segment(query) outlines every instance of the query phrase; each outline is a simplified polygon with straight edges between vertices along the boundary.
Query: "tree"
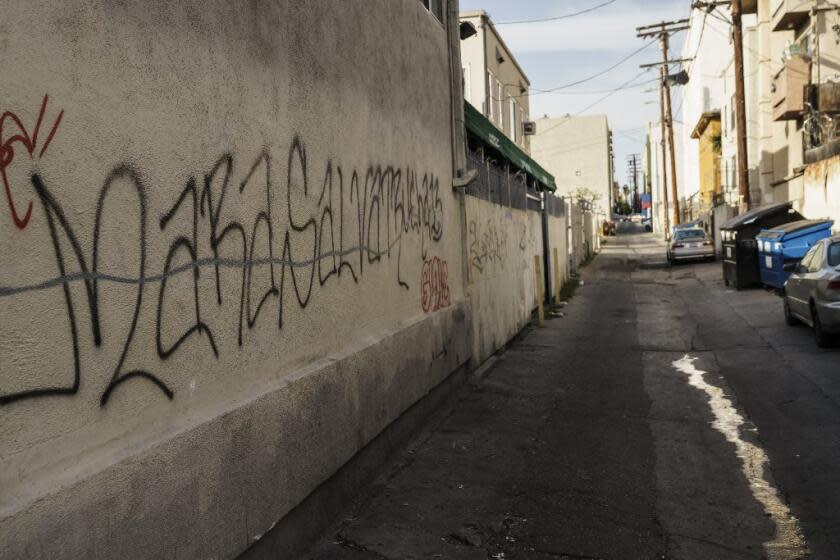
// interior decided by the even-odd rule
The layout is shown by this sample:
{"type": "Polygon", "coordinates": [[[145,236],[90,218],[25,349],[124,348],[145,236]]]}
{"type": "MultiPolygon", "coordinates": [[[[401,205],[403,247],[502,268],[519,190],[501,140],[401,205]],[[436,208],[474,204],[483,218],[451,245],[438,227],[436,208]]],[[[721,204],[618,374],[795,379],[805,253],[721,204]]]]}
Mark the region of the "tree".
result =
{"type": "Polygon", "coordinates": [[[571,193],[572,197],[579,200],[583,200],[592,203],[601,199],[601,194],[597,193],[586,187],[580,187],[575,190],[571,193]]]}

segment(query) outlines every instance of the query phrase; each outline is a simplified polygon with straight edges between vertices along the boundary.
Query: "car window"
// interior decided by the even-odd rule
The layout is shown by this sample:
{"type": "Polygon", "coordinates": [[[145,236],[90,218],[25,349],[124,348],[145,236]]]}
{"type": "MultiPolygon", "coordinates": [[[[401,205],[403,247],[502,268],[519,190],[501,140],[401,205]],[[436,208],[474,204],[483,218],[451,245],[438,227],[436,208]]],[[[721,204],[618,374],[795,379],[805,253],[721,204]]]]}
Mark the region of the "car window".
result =
{"type": "Polygon", "coordinates": [[[820,243],[821,244],[817,245],[811,259],[808,264],[808,272],[811,273],[818,272],[822,267],[823,260],[824,254],[824,244],[820,243]]]}
{"type": "Polygon", "coordinates": [[[705,237],[705,232],[702,230],[678,230],[676,234],[676,239],[680,240],[693,239],[701,239],[705,237]]]}
{"type": "Polygon", "coordinates": [[[840,242],[837,242],[830,245],[828,249],[828,264],[831,266],[840,266],[840,242]]]}
{"type": "Polygon", "coordinates": [[[802,259],[799,264],[797,268],[797,272],[801,273],[807,271],[811,261],[819,246],[815,246],[810,249],[802,259]]]}

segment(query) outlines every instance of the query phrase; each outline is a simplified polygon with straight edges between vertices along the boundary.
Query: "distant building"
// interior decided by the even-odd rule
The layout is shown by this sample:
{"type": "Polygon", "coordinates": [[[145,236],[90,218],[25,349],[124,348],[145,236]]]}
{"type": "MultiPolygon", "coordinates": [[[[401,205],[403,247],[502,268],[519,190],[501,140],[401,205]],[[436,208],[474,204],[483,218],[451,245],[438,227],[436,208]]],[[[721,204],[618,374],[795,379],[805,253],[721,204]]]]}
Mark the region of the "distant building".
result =
{"type": "Polygon", "coordinates": [[[715,111],[719,112],[730,100],[731,92],[725,96],[724,72],[731,62],[732,47],[728,40],[730,29],[727,23],[702,10],[692,10],[682,49],[682,58],[690,60],[683,66],[690,76],[688,83],[671,88],[678,109],[673,116],[675,120],[675,141],[677,145],[682,144],[680,152],[682,157],[678,159],[678,185],[680,198],[691,198],[702,190],[699,153],[694,134],[696,125],[703,122],[704,115],[715,111]]]}
{"type": "Polygon", "coordinates": [[[529,109],[528,90],[531,83],[496,30],[486,11],[472,11],[460,13],[460,21],[471,24],[478,33],[461,41],[461,54],[465,99],[485,116],[506,136],[524,151],[530,154],[530,144],[529,137],[523,134],[523,123],[529,120],[529,109]]]}
{"type": "Polygon", "coordinates": [[[721,118],[720,111],[709,111],[703,113],[691,133],[691,138],[700,142],[697,152],[700,206],[702,214],[708,214],[713,202],[714,195],[722,192],[720,163],[721,157],[721,118]]]}
{"type": "Polygon", "coordinates": [[[643,167],[645,174],[646,191],[652,194],[651,213],[654,231],[661,233],[665,231],[665,209],[664,202],[665,198],[663,177],[668,178],[668,169],[663,169],[662,156],[662,139],[660,122],[647,122],[646,127],[646,143],[643,155],[643,167]]]}
{"type": "Polygon", "coordinates": [[[613,179],[612,136],[606,115],[551,118],[536,119],[536,134],[531,140],[532,157],[539,162],[554,176],[558,195],[574,195],[584,190],[589,190],[597,197],[595,203],[602,211],[610,213],[613,203],[613,179]]]}

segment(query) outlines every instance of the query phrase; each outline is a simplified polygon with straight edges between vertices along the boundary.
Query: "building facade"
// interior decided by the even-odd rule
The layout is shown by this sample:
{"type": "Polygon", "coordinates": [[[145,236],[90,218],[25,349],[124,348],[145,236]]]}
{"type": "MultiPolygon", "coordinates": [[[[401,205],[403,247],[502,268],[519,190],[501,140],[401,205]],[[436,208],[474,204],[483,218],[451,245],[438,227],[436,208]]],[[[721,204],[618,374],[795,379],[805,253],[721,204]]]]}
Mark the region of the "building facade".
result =
{"type": "Polygon", "coordinates": [[[460,13],[460,22],[472,25],[477,34],[461,41],[461,57],[465,99],[478,110],[506,136],[526,153],[530,153],[530,137],[523,133],[523,123],[528,122],[530,113],[528,93],[530,83],[526,75],[506,45],[485,11],[472,11],[460,13]]]}
{"type": "Polygon", "coordinates": [[[536,119],[536,133],[532,139],[532,156],[546,168],[555,178],[558,194],[573,197],[589,192],[595,197],[594,203],[603,212],[610,213],[613,202],[613,177],[612,136],[606,115],[583,116],[536,119]]]}
{"type": "Polygon", "coordinates": [[[708,212],[713,203],[714,196],[722,192],[720,164],[721,156],[721,128],[720,111],[710,111],[704,113],[692,131],[691,137],[698,141],[697,160],[698,158],[699,201],[704,213],[708,212]]]}
{"type": "MultiPolygon", "coordinates": [[[[792,200],[795,209],[810,218],[834,217],[835,207],[825,193],[825,172],[833,167],[823,163],[840,153],[838,118],[840,114],[840,70],[840,28],[834,25],[840,13],[837,6],[821,0],[760,0],[744,4],[743,37],[745,100],[747,119],[747,161],[751,207],[792,200]],[[809,180],[817,181],[822,176],[824,185],[810,185],[809,180]],[[807,173],[809,166],[819,164],[812,173],[807,173]]],[[[708,108],[719,109],[722,139],[720,168],[722,195],[716,202],[734,207],[739,205],[738,162],[736,142],[739,133],[735,120],[735,79],[730,28],[717,17],[708,17],[702,9],[692,13],[692,35],[696,21],[705,21],[702,47],[697,52],[699,61],[706,51],[726,53],[715,57],[721,67],[719,72],[698,72],[693,65],[687,92],[703,89],[720,92],[719,105],[708,108]]],[[[682,180],[690,186],[697,174],[690,161],[699,150],[686,150],[682,180]]],[[[688,124],[700,122],[691,118],[684,108],[683,117],[688,124]]],[[[693,55],[692,47],[685,47],[683,56],[693,55]]],[[[728,15],[724,9],[717,8],[717,16],[728,15]]],[[[691,106],[687,97],[685,108],[691,106]]]]}

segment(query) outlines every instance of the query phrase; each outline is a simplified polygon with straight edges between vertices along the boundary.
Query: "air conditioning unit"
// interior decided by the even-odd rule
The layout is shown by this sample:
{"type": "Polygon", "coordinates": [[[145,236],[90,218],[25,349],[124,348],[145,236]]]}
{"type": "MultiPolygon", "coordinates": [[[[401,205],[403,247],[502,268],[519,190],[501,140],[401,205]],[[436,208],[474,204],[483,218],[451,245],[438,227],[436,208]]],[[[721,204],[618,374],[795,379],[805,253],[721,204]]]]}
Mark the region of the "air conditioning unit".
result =
{"type": "Polygon", "coordinates": [[[522,124],[522,133],[524,136],[528,136],[536,134],[536,123],[533,121],[523,121],[522,124]]]}

